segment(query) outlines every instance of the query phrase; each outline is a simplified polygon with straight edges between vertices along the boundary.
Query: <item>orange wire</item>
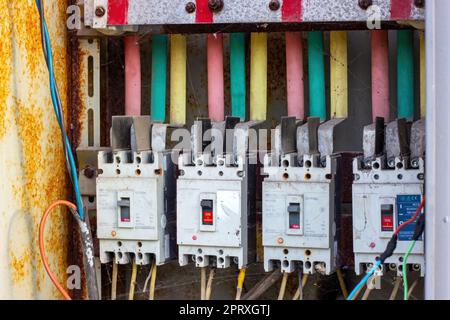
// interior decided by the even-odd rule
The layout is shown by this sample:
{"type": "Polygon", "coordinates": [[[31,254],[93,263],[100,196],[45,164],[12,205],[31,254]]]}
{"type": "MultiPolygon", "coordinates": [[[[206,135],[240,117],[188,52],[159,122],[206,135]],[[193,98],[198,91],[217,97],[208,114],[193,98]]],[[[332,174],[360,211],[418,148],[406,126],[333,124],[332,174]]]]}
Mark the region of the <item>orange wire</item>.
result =
{"type": "Polygon", "coordinates": [[[72,300],[70,296],[67,292],[61,285],[58,281],[55,276],[52,272],[50,268],[45,254],[44,239],[45,226],[47,218],[53,209],[58,206],[67,206],[77,212],[77,208],[72,202],[62,200],[58,200],[50,205],[45,211],[40,223],[39,232],[39,248],[43,264],[46,271],[51,280],[56,287],[64,297],[67,300],[72,300]]]}

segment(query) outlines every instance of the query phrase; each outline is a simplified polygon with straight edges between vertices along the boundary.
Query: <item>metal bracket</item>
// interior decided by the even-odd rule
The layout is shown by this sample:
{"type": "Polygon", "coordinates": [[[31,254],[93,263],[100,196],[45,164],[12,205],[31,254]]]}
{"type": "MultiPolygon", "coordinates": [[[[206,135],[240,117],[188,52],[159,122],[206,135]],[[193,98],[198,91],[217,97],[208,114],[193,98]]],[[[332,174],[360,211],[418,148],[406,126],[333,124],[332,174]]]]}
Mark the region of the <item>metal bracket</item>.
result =
{"type": "Polygon", "coordinates": [[[322,157],[330,156],[334,154],[335,138],[334,132],[335,128],[345,121],[346,119],[341,118],[337,118],[326,122],[321,125],[318,130],[318,138],[319,152],[322,157]]]}
{"type": "Polygon", "coordinates": [[[307,120],[307,123],[297,128],[297,151],[300,159],[304,155],[312,155],[318,153],[318,129],[320,125],[320,118],[312,117],[307,120]]]}
{"type": "Polygon", "coordinates": [[[410,150],[407,124],[406,119],[399,119],[390,123],[386,127],[386,153],[388,164],[391,167],[392,159],[399,157],[401,158],[410,155],[410,150]]]}
{"type": "Polygon", "coordinates": [[[363,136],[363,142],[364,160],[372,160],[379,156],[383,154],[384,150],[384,137],[385,129],[384,118],[377,117],[375,123],[364,127],[363,136]]]}

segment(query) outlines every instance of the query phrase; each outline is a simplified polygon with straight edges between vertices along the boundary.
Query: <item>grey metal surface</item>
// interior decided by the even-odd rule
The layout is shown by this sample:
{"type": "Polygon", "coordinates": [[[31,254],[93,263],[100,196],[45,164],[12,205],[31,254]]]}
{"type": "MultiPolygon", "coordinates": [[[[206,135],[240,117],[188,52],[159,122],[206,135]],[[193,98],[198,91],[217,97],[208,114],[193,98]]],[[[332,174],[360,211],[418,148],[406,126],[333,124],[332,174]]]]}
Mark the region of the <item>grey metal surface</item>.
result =
{"type": "Polygon", "coordinates": [[[398,119],[398,120],[388,123],[386,127],[386,132],[385,136],[386,142],[386,154],[388,161],[395,158],[410,155],[408,137],[408,131],[407,124],[405,119],[398,119]]]}
{"type": "Polygon", "coordinates": [[[363,134],[363,144],[364,160],[372,160],[376,157],[382,155],[384,151],[385,137],[385,127],[383,118],[377,118],[375,123],[364,127],[363,134]]]}
{"type": "Polygon", "coordinates": [[[411,153],[411,159],[419,158],[420,157],[424,157],[425,153],[426,146],[425,142],[426,138],[425,133],[425,119],[421,119],[413,123],[411,129],[410,149],[411,153]]]}
{"type": "Polygon", "coordinates": [[[131,129],[131,150],[134,152],[149,151],[151,148],[151,131],[152,126],[151,121],[149,116],[144,116],[140,117],[133,117],[133,123],[131,129]]]}
{"type": "Polygon", "coordinates": [[[323,157],[329,156],[335,153],[335,143],[336,139],[335,134],[335,129],[347,119],[337,118],[328,121],[319,126],[318,133],[318,146],[320,155],[323,157]]]}
{"type": "MultiPolygon", "coordinates": [[[[374,13],[379,14],[380,21],[391,21],[390,9],[391,0],[374,0],[372,4],[376,6],[376,10],[365,10],[360,7],[357,0],[302,0],[301,17],[296,17],[293,21],[300,22],[364,22],[373,17],[374,13]]],[[[196,13],[187,13],[186,8],[187,0],[129,0],[128,4],[127,25],[150,25],[191,24],[196,23],[196,13]]],[[[223,24],[232,23],[256,23],[260,24],[271,23],[290,22],[291,18],[287,19],[282,16],[282,9],[274,11],[270,9],[268,0],[254,0],[250,1],[234,0],[224,0],[224,9],[213,15],[213,23],[223,24]]],[[[108,0],[84,0],[87,8],[87,22],[93,24],[94,28],[105,28],[108,23],[108,0]],[[106,14],[101,17],[91,14],[96,6],[103,6],[106,10],[106,14]]],[[[410,20],[424,20],[424,9],[413,7],[410,14],[410,20]]]]}
{"type": "Polygon", "coordinates": [[[427,114],[426,118],[427,138],[427,179],[426,232],[428,236],[426,243],[426,252],[427,274],[425,281],[425,299],[450,299],[450,256],[447,251],[450,246],[450,216],[449,212],[450,202],[449,192],[450,188],[450,132],[449,128],[450,118],[450,91],[448,85],[450,81],[450,62],[448,58],[450,54],[450,1],[443,0],[427,1],[426,31],[427,99],[427,114]]]}
{"type": "Polygon", "coordinates": [[[299,156],[316,154],[319,152],[318,147],[318,130],[320,123],[320,118],[309,118],[308,121],[297,129],[297,151],[299,156]]]}

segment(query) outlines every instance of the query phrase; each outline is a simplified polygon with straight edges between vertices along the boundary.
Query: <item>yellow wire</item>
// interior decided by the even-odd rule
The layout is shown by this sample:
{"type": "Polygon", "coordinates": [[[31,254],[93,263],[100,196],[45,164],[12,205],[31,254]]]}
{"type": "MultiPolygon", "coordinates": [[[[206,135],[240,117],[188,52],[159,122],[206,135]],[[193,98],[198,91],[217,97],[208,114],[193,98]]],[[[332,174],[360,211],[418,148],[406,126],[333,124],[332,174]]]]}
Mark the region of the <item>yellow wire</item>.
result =
{"type": "Polygon", "coordinates": [[[215,270],[216,269],[212,268],[209,275],[207,287],[206,289],[205,300],[210,300],[212,292],[212,287],[213,281],[215,274],[215,270]]]}
{"type": "Polygon", "coordinates": [[[133,259],[132,269],[132,273],[130,285],[129,296],[129,300],[134,300],[135,287],[136,283],[137,273],[137,266],[136,259],[133,259]]]}
{"type": "Polygon", "coordinates": [[[206,298],[206,268],[204,267],[202,268],[201,269],[201,300],[205,300],[206,298]]]}
{"type": "Polygon", "coordinates": [[[341,269],[339,267],[336,272],[337,276],[340,286],[342,294],[345,300],[346,300],[348,296],[348,292],[346,287],[345,282],[341,269]]]}
{"type": "Polygon", "coordinates": [[[289,278],[289,273],[285,272],[283,275],[282,281],[279,294],[278,296],[278,300],[283,300],[284,298],[287,284],[288,276],[289,278]]]}
{"type": "Polygon", "coordinates": [[[116,263],[116,259],[114,258],[113,262],[112,279],[111,296],[111,300],[116,300],[117,298],[117,287],[118,269],[118,263],[116,263]]]}
{"type": "Polygon", "coordinates": [[[154,300],[155,298],[156,276],[157,278],[157,267],[156,262],[155,260],[152,269],[151,279],[150,288],[149,300],[154,300]]]}
{"type": "Polygon", "coordinates": [[[246,268],[242,268],[244,269],[241,269],[238,278],[238,283],[237,287],[236,300],[240,300],[241,298],[242,293],[243,285],[245,281],[246,272],[246,268]]]}
{"type": "Polygon", "coordinates": [[[402,282],[402,277],[397,277],[395,282],[393,290],[390,296],[389,300],[395,300],[397,296],[399,288],[400,288],[401,280],[402,282]]]}
{"type": "Polygon", "coordinates": [[[296,292],[293,298],[293,300],[303,300],[303,290],[307,283],[309,276],[309,274],[304,274],[302,278],[302,284],[300,288],[300,285],[296,292]]]}

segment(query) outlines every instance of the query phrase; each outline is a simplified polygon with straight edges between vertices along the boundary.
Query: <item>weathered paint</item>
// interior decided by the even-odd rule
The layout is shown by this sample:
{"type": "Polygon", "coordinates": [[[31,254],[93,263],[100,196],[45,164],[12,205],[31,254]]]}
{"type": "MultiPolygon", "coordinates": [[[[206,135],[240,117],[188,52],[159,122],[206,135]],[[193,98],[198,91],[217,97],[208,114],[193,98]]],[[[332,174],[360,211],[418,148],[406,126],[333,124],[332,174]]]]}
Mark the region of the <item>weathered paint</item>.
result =
{"type": "Polygon", "coordinates": [[[325,88],[325,70],[323,48],[323,32],[308,32],[308,58],[310,103],[310,117],[319,117],[323,121],[327,119],[325,88]]]}
{"type": "Polygon", "coordinates": [[[347,31],[332,31],[330,34],[330,75],[331,97],[330,101],[331,115],[332,118],[348,118],[348,70],[347,31]]]}
{"type": "Polygon", "coordinates": [[[286,63],[287,85],[287,94],[288,116],[294,116],[298,119],[304,120],[305,116],[304,93],[304,78],[302,34],[299,32],[288,32],[286,35],[286,63]]]}
{"type": "Polygon", "coordinates": [[[186,86],[187,82],[186,47],[186,37],[183,35],[172,35],[170,38],[171,67],[170,72],[170,117],[171,123],[180,124],[186,124],[186,86]]]}
{"type": "MultiPolygon", "coordinates": [[[[38,225],[45,209],[53,200],[66,198],[66,176],[64,158],[59,129],[52,109],[48,81],[48,74],[42,53],[39,29],[39,17],[33,0],[19,1],[0,0],[0,34],[2,38],[0,46],[0,146],[0,299],[50,299],[61,298],[45,273],[38,250],[38,225]]],[[[46,6],[47,19],[54,52],[55,71],[64,109],[67,105],[67,77],[65,12],[67,7],[65,1],[47,1],[46,6]]],[[[67,213],[61,210],[54,212],[48,223],[46,238],[46,247],[50,264],[60,281],[65,282],[66,276],[68,242],[67,213]]]]}
{"type": "Polygon", "coordinates": [[[208,76],[208,102],[209,118],[215,121],[223,121],[225,114],[224,85],[224,74],[223,51],[223,34],[212,34],[207,36],[207,54],[208,76]]]}
{"type": "Polygon", "coordinates": [[[141,114],[141,60],[140,53],[139,36],[129,36],[124,38],[125,48],[125,114],[136,116],[141,114]]]}
{"type": "Polygon", "coordinates": [[[389,54],[388,31],[384,30],[375,30],[371,32],[371,50],[372,54],[371,58],[372,90],[372,110],[373,120],[375,121],[376,117],[382,117],[389,122],[390,114],[389,78],[389,54]]]}
{"type": "Polygon", "coordinates": [[[251,33],[251,74],[250,97],[250,120],[259,121],[265,121],[267,116],[267,65],[268,61],[267,44],[267,33],[251,33]]]}
{"type": "MultiPolygon", "coordinates": [[[[357,0],[283,0],[280,10],[270,10],[267,0],[254,0],[250,1],[236,0],[226,0],[223,9],[213,14],[208,7],[208,0],[196,0],[196,13],[189,13],[185,8],[187,0],[94,0],[85,0],[88,8],[87,21],[95,27],[103,28],[109,25],[121,25],[126,24],[133,25],[184,24],[259,23],[306,22],[366,22],[370,15],[370,11],[361,9],[357,0]],[[99,17],[91,15],[96,5],[109,3],[107,14],[99,17]]],[[[424,20],[424,9],[415,7],[412,0],[378,0],[375,4],[380,8],[380,21],[405,20],[424,20]]]]}
{"type": "Polygon", "coordinates": [[[152,64],[151,68],[152,73],[151,77],[151,116],[153,121],[164,122],[166,121],[166,106],[167,84],[168,41],[167,35],[154,35],[152,38],[152,64]]]}
{"type": "Polygon", "coordinates": [[[414,120],[414,52],[413,31],[409,30],[401,30],[397,32],[397,96],[398,118],[405,118],[409,120],[414,120]]]}
{"type": "Polygon", "coordinates": [[[230,89],[231,96],[232,116],[239,117],[239,118],[244,121],[247,113],[246,106],[246,33],[232,33],[230,36],[230,89]]]}

